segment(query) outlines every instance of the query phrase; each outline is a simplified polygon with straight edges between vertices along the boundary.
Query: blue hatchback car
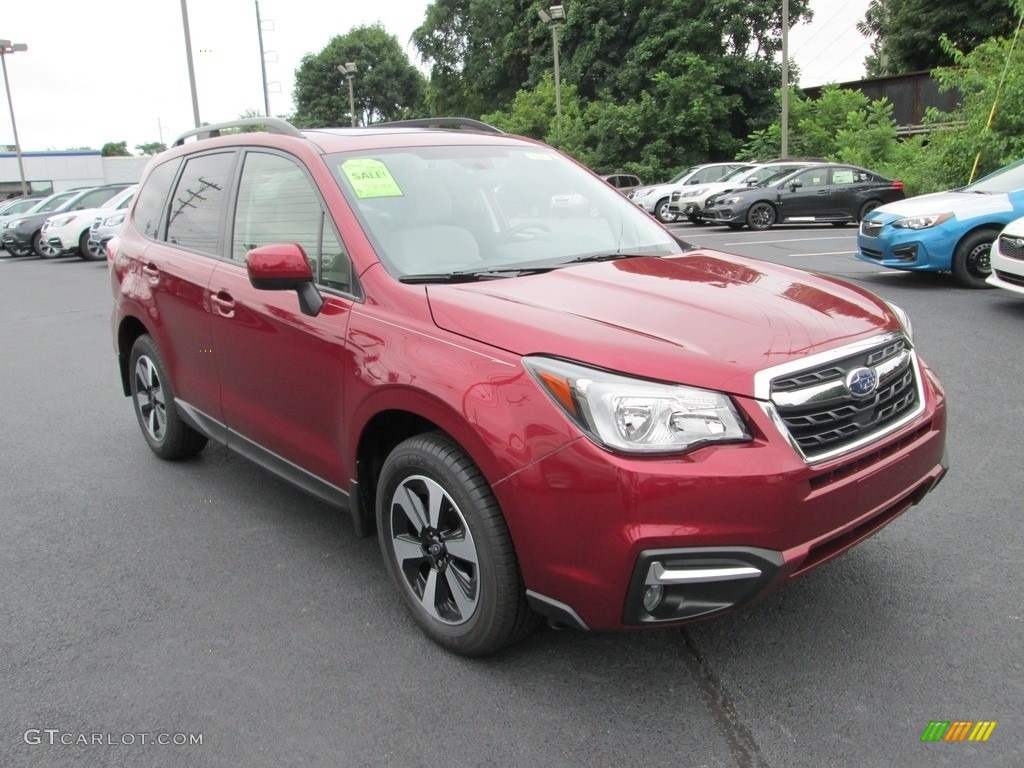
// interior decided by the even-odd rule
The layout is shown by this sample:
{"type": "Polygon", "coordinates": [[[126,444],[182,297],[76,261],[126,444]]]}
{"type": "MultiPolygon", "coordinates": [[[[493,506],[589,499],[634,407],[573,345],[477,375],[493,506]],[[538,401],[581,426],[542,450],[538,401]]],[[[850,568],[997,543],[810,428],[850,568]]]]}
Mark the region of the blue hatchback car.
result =
{"type": "Polygon", "coordinates": [[[1011,221],[1024,215],[1024,160],[1020,160],[960,189],[915,197],[881,206],[864,217],[859,228],[857,258],[863,261],[896,269],[916,271],[951,271],[959,285],[975,288],[989,287],[986,280],[991,271],[990,250],[1000,231],[1011,221]]]}

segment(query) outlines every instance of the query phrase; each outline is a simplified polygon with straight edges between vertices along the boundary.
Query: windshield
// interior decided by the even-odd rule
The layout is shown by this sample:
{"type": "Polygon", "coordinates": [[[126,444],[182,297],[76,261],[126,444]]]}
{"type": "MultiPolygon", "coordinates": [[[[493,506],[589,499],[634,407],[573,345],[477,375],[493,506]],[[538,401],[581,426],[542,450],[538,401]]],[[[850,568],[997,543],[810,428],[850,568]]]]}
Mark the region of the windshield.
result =
{"type": "Polygon", "coordinates": [[[994,194],[1007,193],[1024,189],[1024,160],[1020,160],[988,175],[964,188],[963,191],[968,192],[994,194]]]}
{"type": "Polygon", "coordinates": [[[666,184],[675,184],[690,176],[698,170],[699,170],[700,166],[693,166],[683,170],[668,181],[666,184]]]}
{"type": "Polygon", "coordinates": [[[53,211],[67,202],[78,194],[76,190],[75,192],[67,192],[54,195],[41,203],[33,212],[43,213],[53,211]]]}
{"type": "Polygon", "coordinates": [[[758,167],[753,165],[746,165],[740,167],[726,175],[719,180],[721,182],[726,182],[744,179],[748,173],[758,167]]]}
{"type": "Polygon", "coordinates": [[[325,158],[389,272],[399,278],[457,273],[511,275],[521,271],[551,268],[588,258],[681,253],[681,246],[664,228],[613,188],[554,151],[544,147],[458,145],[421,147],[333,154],[325,158]]]}

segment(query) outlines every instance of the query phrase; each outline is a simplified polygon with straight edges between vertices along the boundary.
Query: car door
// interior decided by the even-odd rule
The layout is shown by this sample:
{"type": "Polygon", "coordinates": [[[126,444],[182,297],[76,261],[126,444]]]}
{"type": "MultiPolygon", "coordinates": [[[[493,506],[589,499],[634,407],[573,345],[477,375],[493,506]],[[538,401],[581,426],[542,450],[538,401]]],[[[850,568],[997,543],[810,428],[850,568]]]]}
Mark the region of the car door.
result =
{"type": "Polygon", "coordinates": [[[830,181],[829,212],[830,216],[836,219],[848,218],[852,220],[858,219],[860,207],[872,183],[872,176],[862,169],[851,167],[834,167],[830,171],[831,176],[830,181]]]}
{"type": "Polygon", "coordinates": [[[132,292],[147,313],[147,323],[168,368],[176,396],[191,408],[215,420],[220,420],[220,386],[212,344],[207,286],[216,265],[221,246],[222,219],[237,152],[230,150],[193,155],[181,165],[177,159],[160,165],[150,174],[133,211],[133,219],[142,238],[127,238],[122,241],[119,252],[132,263],[135,285],[132,292]]]}
{"type": "Polygon", "coordinates": [[[342,470],[344,381],[350,362],[344,342],[355,290],[350,261],[312,179],[293,157],[272,151],[249,149],[243,157],[227,257],[218,264],[210,283],[213,341],[222,383],[221,403],[230,445],[261,462],[275,464],[287,473],[296,465],[342,489],[348,484],[342,470]],[[249,250],[272,243],[298,243],[305,250],[325,305],[315,318],[301,313],[295,291],[256,290],[249,282],[244,261],[249,250]]]}
{"type": "Polygon", "coordinates": [[[813,221],[826,214],[830,208],[829,169],[823,166],[809,168],[792,177],[785,183],[778,186],[779,221],[813,221]]]}

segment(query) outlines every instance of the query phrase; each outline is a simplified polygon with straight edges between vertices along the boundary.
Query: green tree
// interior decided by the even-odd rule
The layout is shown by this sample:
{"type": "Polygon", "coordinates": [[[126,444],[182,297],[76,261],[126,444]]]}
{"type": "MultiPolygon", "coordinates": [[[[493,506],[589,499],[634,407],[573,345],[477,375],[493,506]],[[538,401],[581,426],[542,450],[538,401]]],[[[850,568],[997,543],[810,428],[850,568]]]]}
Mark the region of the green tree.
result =
{"type": "Polygon", "coordinates": [[[857,26],[863,35],[872,38],[872,53],[865,61],[868,76],[890,75],[931,69],[953,64],[953,57],[939,42],[944,35],[959,50],[968,52],[988,38],[1012,35],[1017,25],[1017,11],[1008,0],[883,0],[871,0],[863,20],[857,26]]]}
{"type": "Polygon", "coordinates": [[[348,84],[337,66],[350,62],[357,63],[358,71],[353,80],[356,122],[363,125],[415,116],[423,113],[422,103],[425,85],[423,76],[411,63],[394,35],[389,35],[380,24],[351,29],[347,34],[333,37],[321,52],[304,56],[297,71],[293,96],[296,106],[293,122],[301,127],[348,125],[350,121],[348,84]]]}
{"type": "Polygon", "coordinates": [[[508,108],[521,88],[531,88],[539,83],[541,72],[532,68],[536,59],[551,62],[551,38],[547,28],[539,20],[536,11],[550,4],[533,0],[434,0],[427,8],[423,24],[413,32],[412,40],[424,60],[431,65],[427,102],[432,115],[458,115],[476,117],[490,111],[508,108]]]}
{"type": "MultiPolygon", "coordinates": [[[[772,95],[782,75],[775,58],[781,46],[781,0],[725,0],[712,4],[699,0],[590,0],[566,4],[567,22],[558,29],[563,95],[570,86],[579,100],[580,122],[567,125],[554,142],[600,170],[637,170],[646,178],[662,178],[683,164],[732,157],[746,134],[769,125],[779,109],[772,95]]],[[[535,108],[545,101],[546,80],[553,67],[551,30],[536,15],[549,4],[538,0],[435,0],[412,39],[431,68],[428,103],[433,113],[461,113],[472,117],[499,112],[520,121],[527,100],[535,108]]],[[[791,24],[811,18],[807,0],[791,0],[791,24]]],[[[530,128],[530,135],[551,139],[552,134],[541,127],[530,128]]]]}
{"type": "Polygon", "coordinates": [[[167,146],[162,142],[150,142],[134,146],[143,155],[155,155],[167,150],[167,146]]]}
{"type": "Polygon", "coordinates": [[[107,142],[101,149],[101,156],[105,157],[124,156],[130,156],[130,153],[127,148],[126,141],[121,141],[117,142],[107,142]]]}

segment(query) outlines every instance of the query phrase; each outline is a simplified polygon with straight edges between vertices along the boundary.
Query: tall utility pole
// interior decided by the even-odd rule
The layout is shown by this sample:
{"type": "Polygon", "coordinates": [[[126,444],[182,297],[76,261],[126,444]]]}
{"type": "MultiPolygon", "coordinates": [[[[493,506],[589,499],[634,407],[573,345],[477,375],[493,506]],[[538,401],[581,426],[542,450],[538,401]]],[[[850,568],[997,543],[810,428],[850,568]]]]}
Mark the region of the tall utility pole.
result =
{"type": "Polygon", "coordinates": [[[788,34],[789,28],[789,0],[783,0],[782,5],[782,63],[781,100],[781,157],[785,160],[788,156],[789,110],[788,34]]]}
{"type": "Polygon", "coordinates": [[[180,0],[181,9],[184,33],[184,37],[191,94],[194,122],[194,127],[199,128],[201,124],[200,120],[195,75],[194,69],[189,25],[186,0],[180,0]]]}
{"type": "Polygon", "coordinates": [[[255,0],[255,5],[261,65],[263,91],[265,110],[264,115],[270,117],[268,84],[267,79],[265,55],[262,32],[262,22],[260,13],[258,0],[255,0]]]}
{"type": "Polygon", "coordinates": [[[11,40],[0,40],[0,63],[2,67],[13,132],[17,161],[19,170],[22,194],[28,196],[28,187],[25,175],[20,142],[18,136],[8,74],[6,67],[6,54],[27,51],[27,45],[22,43],[12,44],[11,40]]]}

